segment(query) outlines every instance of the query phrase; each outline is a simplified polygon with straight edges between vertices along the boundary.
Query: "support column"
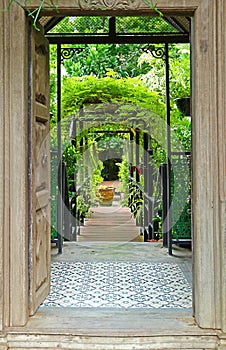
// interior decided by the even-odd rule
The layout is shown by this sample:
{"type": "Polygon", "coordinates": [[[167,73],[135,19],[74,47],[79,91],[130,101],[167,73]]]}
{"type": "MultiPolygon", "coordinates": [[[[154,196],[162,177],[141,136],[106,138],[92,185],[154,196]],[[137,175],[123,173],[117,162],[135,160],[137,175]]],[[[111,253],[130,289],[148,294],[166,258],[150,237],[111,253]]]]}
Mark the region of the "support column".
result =
{"type": "MultiPolygon", "coordinates": [[[[134,148],[133,146],[134,138],[134,134],[132,130],[130,130],[130,142],[128,162],[129,172],[129,177],[132,178],[133,178],[133,172],[134,174],[133,167],[133,152],[134,148]]],[[[133,180],[129,179],[129,186],[128,190],[129,192],[128,201],[128,205],[130,206],[132,202],[131,192],[132,186],[132,181],[133,180]]]]}
{"type": "MultiPolygon", "coordinates": [[[[0,159],[1,163],[0,168],[0,192],[2,207],[0,203],[0,238],[2,241],[0,245],[3,250],[3,264],[1,271],[3,275],[0,295],[3,302],[3,314],[0,310],[0,316],[2,319],[3,327],[16,326],[22,326],[26,324],[28,317],[28,222],[28,197],[27,193],[28,185],[28,94],[28,44],[27,23],[25,13],[19,6],[13,5],[9,11],[4,13],[0,12],[0,39],[1,43],[0,64],[0,105],[0,130],[1,135],[0,140],[0,159]]],[[[9,1],[2,1],[0,7],[7,7],[9,1]]]]}
{"type": "MultiPolygon", "coordinates": [[[[77,208],[77,202],[76,198],[77,194],[77,170],[74,171],[73,178],[72,177],[73,182],[71,185],[70,192],[71,190],[74,194],[71,200],[70,207],[71,211],[70,218],[71,223],[70,228],[70,233],[72,242],[77,240],[77,222],[76,218],[77,208]]],[[[72,115],[72,119],[70,129],[70,136],[71,142],[74,148],[77,149],[77,120],[75,116],[76,115],[72,115]]]]}
{"type": "Polygon", "coordinates": [[[139,151],[140,143],[140,132],[137,128],[136,130],[136,137],[135,135],[136,139],[136,182],[139,183],[140,181],[140,177],[138,169],[139,168],[140,158],[140,149],[139,151]]]}
{"type": "Polygon", "coordinates": [[[153,165],[151,164],[152,156],[153,156],[152,141],[150,135],[148,138],[148,151],[147,149],[148,155],[148,161],[147,165],[148,169],[148,194],[149,198],[148,205],[148,218],[149,226],[148,230],[149,234],[149,239],[155,239],[154,232],[154,228],[153,217],[154,211],[153,192],[153,174],[154,170],[153,169],[153,165]]]}
{"type": "MultiPolygon", "coordinates": [[[[4,133],[5,129],[4,124],[5,126],[4,99],[4,71],[5,73],[4,66],[4,51],[3,48],[0,52],[0,331],[2,330],[3,312],[2,305],[3,307],[3,251],[3,247],[4,217],[5,198],[4,187],[4,167],[3,165],[5,161],[4,148],[5,141],[5,137],[4,133]]],[[[4,30],[4,14],[0,11],[0,40],[2,49],[5,45],[4,30]]]]}
{"type": "MultiPolygon", "coordinates": [[[[143,196],[142,192],[139,188],[140,184],[140,138],[141,134],[139,129],[136,129],[136,133],[135,137],[136,143],[135,147],[136,157],[136,170],[135,174],[136,184],[135,182],[136,190],[136,197],[135,201],[136,205],[136,211],[140,204],[141,203],[137,203],[137,199],[138,200],[138,202],[142,195],[143,196]]],[[[143,220],[139,210],[137,215],[137,210],[136,212],[136,222],[137,226],[143,226],[143,220]]],[[[147,236],[146,238],[144,233],[144,240],[147,240],[147,236]]]]}
{"type": "Polygon", "coordinates": [[[163,242],[163,246],[166,247],[168,246],[167,224],[166,222],[167,212],[167,197],[168,199],[167,192],[167,164],[165,163],[164,162],[161,166],[161,184],[162,202],[162,230],[163,242]]]}
{"type": "Polygon", "coordinates": [[[195,317],[199,326],[209,328],[219,328],[226,331],[226,244],[225,223],[226,189],[225,168],[226,164],[225,141],[225,135],[226,67],[225,59],[226,45],[226,2],[222,0],[202,0],[192,23],[193,51],[193,97],[192,116],[193,126],[192,130],[193,138],[192,165],[193,165],[192,178],[193,187],[192,188],[193,234],[194,269],[193,278],[194,291],[193,296],[195,317]]]}
{"type": "Polygon", "coordinates": [[[171,129],[170,102],[170,98],[169,77],[169,55],[168,44],[165,44],[165,69],[166,91],[166,122],[167,144],[167,190],[166,194],[167,196],[167,212],[166,221],[167,237],[168,251],[171,256],[172,254],[172,219],[171,198],[171,129]]]}
{"type": "MultiPolygon", "coordinates": [[[[148,166],[148,134],[146,133],[145,132],[143,136],[144,138],[144,143],[143,147],[144,153],[144,193],[144,228],[146,232],[148,232],[149,230],[149,203],[147,195],[148,195],[148,183],[149,179],[148,166]]],[[[147,233],[146,233],[146,239],[151,237],[147,237],[147,233]]]]}
{"type": "Polygon", "coordinates": [[[58,244],[58,254],[62,254],[62,247],[63,225],[63,204],[62,191],[63,187],[62,180],[62,156],[61,133],[61,46],[59,43],[57,46],[57,123],[57,143],[58,147],[57,152],[58,176],[58,186],[57,209],[57,222],[58,244]]]}

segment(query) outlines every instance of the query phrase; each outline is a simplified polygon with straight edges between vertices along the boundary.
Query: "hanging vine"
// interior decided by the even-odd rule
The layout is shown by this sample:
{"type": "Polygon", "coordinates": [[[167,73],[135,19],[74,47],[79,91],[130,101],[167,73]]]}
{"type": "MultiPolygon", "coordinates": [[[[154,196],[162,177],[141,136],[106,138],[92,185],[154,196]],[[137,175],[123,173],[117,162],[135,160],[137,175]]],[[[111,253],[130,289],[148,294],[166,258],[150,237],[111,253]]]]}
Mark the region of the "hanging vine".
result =
{"type": "Polygon", "coordinates": [[[32,18],[35,29],[39,30],[37,24],[40,14],[41,10],[46,9],[53,8],[57,10],[58,10],[58,0],[47,0],[49,1],[43,0],[39,0],[39,4],[34,10],[30,10],[29,4],[30,6],[34,0],[25,0],[22,2],[19,0],[9,0],[8,3],[7,7],[3,10],[4,12],[9,11],[13,4],[17,4],[19,6],[23,8],[27,11],[28,15],[28,16],[32,18]]]}

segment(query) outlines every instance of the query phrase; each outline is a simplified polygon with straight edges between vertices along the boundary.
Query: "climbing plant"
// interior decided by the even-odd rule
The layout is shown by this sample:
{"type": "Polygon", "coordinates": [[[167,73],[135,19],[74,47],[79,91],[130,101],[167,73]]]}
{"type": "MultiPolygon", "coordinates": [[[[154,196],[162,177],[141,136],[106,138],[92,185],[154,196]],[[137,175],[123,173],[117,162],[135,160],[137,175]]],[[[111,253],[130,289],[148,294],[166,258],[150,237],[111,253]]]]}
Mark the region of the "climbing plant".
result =
{"type": "MultiPolygon", "coordinates": [[[[92,126],[96,126],[100,127],[101,123],[95,121],[101,113],[105,119],[105,123],[110,122],[112,129],[112,121],[118,121],[117,127],[120,127],[120,121],[124,121],[124,126],[130,126],[139,127],[143,130],[148,129],[147,132],[157,136],[163,145],[165,142],[165,105],[160,94],[149,90],[139,78],[118,78],[114,76],[114,72],[109,72],[108,75],[102,78],[97,78],[92,76],[82,77],[65,77],[63,82],[62,93],[63,97],[62,102],[62,108],[65,124],[70,124],[65,120],[70,120],[72,114],[76,114],[81,120],[89,117],[93,119],[92,126]],[[79,114],[80,108],[84,107],[83,112],[83,116],[79,114]]],[[[180,148],[179,141],[187,152],[190,148],[190,121],[185,118],[181,118],[181,114],[173,109],[171,126],[172,130],[172,148],[176,150],[180,148]]],[[[165,157],[165,151],[159,146],[159,142],[154,137],[153,142],[153,147],[159,163],[163,161],[165,157]]]]}
{"type": "Polygon", "coordinates": [[[55,8],[57,11],[58,7],[58,0],[39,0],[38,3],[39,3],[35,9],[34,10],[30,10],[30,6],[28,5],[32,5],[33,0],[22,0],[24,1],[16,0],[8,0],[8,4],[4,10],[5,11],[7,11],[11,8],[13,4],[16,4],[23,8],[27,11],[29,17],[32,18],[34,27],[38,30],[39,30],[37,25],[38,23],[39,18],[41,10],[47,8],[55,8]]]}
{"type": "MultiPolygon", "coordinates": [[[[144,109],[151,111],[157,115],[164,116],[165,105],[161,101],[159,94],[151,91],[147,88],[144,85],[138,78],[125,78],[119,79],[111,75],[115,72],[109,72],[106,77],[98,78],[92,76],[82,77],[77,77],[65,78],[63,82],[62,95],[63,95],[62,102],[62,108],[64,112],[64,116],[73,114],[80,108],[87,104],[93,104],[114,103],[126,105],[132,105],[133,107],[138,105],[144,109]]],[[[129,106],[124,108],[124,112],[128,114],[130,112],[129,106]]],[[[123,112],[122,108],[120,112],[123,112]]]]}

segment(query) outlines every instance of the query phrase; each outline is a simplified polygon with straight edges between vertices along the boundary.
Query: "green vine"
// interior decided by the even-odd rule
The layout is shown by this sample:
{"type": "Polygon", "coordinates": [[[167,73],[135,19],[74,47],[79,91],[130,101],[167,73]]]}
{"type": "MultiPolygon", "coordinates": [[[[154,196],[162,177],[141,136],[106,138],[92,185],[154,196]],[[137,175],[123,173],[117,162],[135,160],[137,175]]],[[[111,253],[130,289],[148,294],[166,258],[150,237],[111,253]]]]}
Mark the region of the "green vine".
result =
{"type": "Polygon", "coordinates": [[[155,0],[143,0],[144,4],[145,4],[150,7],[150,9],[154,10],[159,16],[163,16],[163,14],[157,7],[155,2],[153,1],[155,0]]]}
{"type": "Polygon", "coordinates": [[[33,24],[36,30],[39,30],[37,24],[40,14],[41,10],[44,9],[54,8],[54,9],[58,10],[58,0],[47,0],[49,1],[43,0],[39,0],[40,4],[35,9],[31,11],[28,5],[32,3],[32,0],[24,0],[22,4],[20,0],[9,0],[9,2],[6,8],[6,9],[3,10],[3,12],[9,11],[13,4],[17,4],[19,6],[23,8],[27,11],[29,17],[31,17],[33,21],[33,24]]]}

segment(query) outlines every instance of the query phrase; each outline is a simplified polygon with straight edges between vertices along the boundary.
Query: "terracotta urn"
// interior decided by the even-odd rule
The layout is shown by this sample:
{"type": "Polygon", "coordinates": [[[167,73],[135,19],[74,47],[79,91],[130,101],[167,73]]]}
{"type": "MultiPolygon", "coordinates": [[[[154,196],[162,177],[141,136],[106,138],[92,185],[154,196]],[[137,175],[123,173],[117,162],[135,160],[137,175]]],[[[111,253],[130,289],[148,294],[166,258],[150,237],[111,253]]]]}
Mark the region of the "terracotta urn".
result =
{"type": "Polygon", "coordinates": [[[98,195],[99,203],[102,205],[112,205],[113,200],[115,192],[115,188],[110,186],[101,186],[98,190],[98,195]]]}

